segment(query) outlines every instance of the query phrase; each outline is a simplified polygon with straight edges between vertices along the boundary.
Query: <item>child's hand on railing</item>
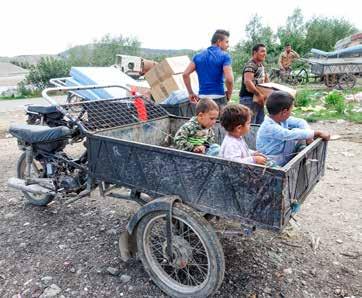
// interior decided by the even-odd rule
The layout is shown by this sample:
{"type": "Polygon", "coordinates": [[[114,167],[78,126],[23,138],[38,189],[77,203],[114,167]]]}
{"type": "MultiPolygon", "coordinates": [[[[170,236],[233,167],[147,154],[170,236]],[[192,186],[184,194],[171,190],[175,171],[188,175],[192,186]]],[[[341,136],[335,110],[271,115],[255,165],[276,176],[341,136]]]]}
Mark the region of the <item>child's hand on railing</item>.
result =
{"type": "Polygon", "coordinates": [[[330,134],[325,132],[319,131],[315,131],[314,134],[315,137],[319,137],[323,139],[325,141],[329,141],[330,139],[330,134]]]}
{"type": "Polygon", "coordinates": [[[193,150],[194,153],[199,153],[204,154],[206,150],[206,147],[203,145],[198,145],[200,146],[196,146],[193,150]]]}
{"type": "Polygon", "coordinates": [[[265,165],[267,160],[268,159],[264,156],[258,155],[254,155],[254,159],[256,164],[258,164],[265,165]]]}

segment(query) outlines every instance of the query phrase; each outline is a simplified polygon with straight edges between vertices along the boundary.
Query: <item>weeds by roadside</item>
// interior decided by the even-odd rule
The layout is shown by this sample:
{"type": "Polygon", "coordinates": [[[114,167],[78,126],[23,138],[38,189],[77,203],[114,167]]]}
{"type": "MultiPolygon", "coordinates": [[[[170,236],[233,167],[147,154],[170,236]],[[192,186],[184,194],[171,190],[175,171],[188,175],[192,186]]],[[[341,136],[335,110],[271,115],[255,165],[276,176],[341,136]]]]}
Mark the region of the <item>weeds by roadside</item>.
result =
{"type": "MultiPolygon", "coordinates": [[[[340,91],[339,90],[327,91],[324,87],[320,88],[305,86],[298,90],[295,100],[295,107],[293,111],[295,116],[305,119],[310,122],[315,122],[321,120],[335,120],[342,119],[358,123],[362,123],[362,94],[360,99],[355,102],[345,100],[349,97],[355,97],[355,95],[362,92],[362,87],[356,87],[352,89],[340,91]]],[[[239,98],[237,90],[235,90],[232,97],[231,102],[234,103],[239,103],[239,98]]]]}
{"type": "Polygon", "coordinates": [[[308,120],[306,121],[315,122],[321,120],[336,120],[341,119],[359,123],[362,123],[362,101],[358,102],[347,101],[346,98],[348,94],[354,96],[359,90],[357,87],[356,89],[341,91],[334,90],[330,92],[304,89],[298,91],[296,99],[296,106],[293,111],[296,116],[308,120]]]}
{"type": "Polygon", "coordinates": [[[18,83],[17,87],[15,90],[11,90],[11,92],[4,92],[0,94],[0,100],[12,100],[21,99],[32,98],[41,97],[41,90],[36,88],[32,88],[23,81],[19,83],[18,83]]]}

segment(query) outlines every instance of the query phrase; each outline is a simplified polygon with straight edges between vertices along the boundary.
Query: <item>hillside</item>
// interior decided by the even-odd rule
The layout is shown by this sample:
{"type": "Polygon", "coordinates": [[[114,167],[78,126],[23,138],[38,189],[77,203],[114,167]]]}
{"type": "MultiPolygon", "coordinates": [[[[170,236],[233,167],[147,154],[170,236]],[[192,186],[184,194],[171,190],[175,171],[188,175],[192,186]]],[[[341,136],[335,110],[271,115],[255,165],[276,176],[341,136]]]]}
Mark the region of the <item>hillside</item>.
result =
{"type": "MultiPolygon", "coordinates": [[[[189,49],[156,49],[144,48],[140,48],[139,56],[149,59],[153,59],[161,57],[168,57],[184,55],[194,55],[192,54],[196,51],[189,49]]],[[[64,58],[68,56],[71,51],[75,51],[79,53],[85,53],[89,52],[93,49],[94,45],[95,44],[89,44],[85,45],[82,45],[73,47],[62,52],[58,54],[60,56],[64,58]]]]}
{"type": "Polygon", "coordinates": [[[186,49],[181,49],[177,50],[173,49],[166,50],[162,49],[157,49],[141,48],[141,52],[140,56],[151,59],[151,58],[155,57],[166,56],[171,57],[173,56],[190,55],[194,54],[195,52],[194,50],[186,49]]]}
{"type": "Polygon", "coordinates": [[[38,63],[42,57],[55,57],[59,55],[38,54],[40,55],[21,55],[10,57],[0,57],[0,62],[12,62],[14,61],[20,64],[24,63],[33,65],[38,63]]]}
{"type": "MultiPolygon", "coordinates": [[[[86,57],[89,56],[95,44],[87,44],[73,47],[66,50],[56,55],[38,54],[40,55],[21,55],[10,57],[0,57],[0,62],[14,62],[19,65],[25,65],[27,64],[34,65],[38,63],[42,57],[56,57],[67,58],[70,52],[79,53],[78,55],[86,57]]],[[[160,49],[140,48],[139,52],[139,56],[143,57],[147,59],[154,59],[158,60],[164,57],[168,57],[186,55],[193,55],[196,51],[189,49],[160,49]]]]}

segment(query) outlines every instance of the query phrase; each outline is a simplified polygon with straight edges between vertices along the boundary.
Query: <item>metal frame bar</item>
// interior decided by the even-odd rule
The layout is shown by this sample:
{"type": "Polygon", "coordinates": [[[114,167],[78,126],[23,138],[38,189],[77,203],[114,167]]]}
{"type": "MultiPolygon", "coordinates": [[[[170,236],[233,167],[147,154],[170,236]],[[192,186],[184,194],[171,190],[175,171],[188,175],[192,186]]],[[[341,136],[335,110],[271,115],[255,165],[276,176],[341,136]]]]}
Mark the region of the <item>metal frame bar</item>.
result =
{"type": "MultiPolygon", "coordinates": [[[[60,78],[53,78],[49,80],[50,83],[56,87],[67,87],[66,82],[67,79],[71,79],[73,77],[64,77],[60,78]]],[[[70,95],[74,95],[86,100],[86,98],[80,95],[75,92],[71,91],[69,91],[69,92],[70,95]]]]}
{"type": "Polygon", "coordinates": [[[86,132],[87,130],[86,129],[79,120],[74,118],[69,112],[60,105],[57,101],[52,98],[49,94],[50,93],[62,92],[62,93],[75,91],[86,90],[100,89],[107,88],[120,88],[125,90],[131,93],[131,89],[125,86],[121,85],[117,85],[113,84],[115,85],[95,85],[75,86],[69,87],[65,86],[57,87],[47,88],[42,91],[42,97],[50,103],[51,105],[56,106],[57,110],[61,112],[66,117],[71,121],[75,123],[81,128],[82,132],[86,132]]]}

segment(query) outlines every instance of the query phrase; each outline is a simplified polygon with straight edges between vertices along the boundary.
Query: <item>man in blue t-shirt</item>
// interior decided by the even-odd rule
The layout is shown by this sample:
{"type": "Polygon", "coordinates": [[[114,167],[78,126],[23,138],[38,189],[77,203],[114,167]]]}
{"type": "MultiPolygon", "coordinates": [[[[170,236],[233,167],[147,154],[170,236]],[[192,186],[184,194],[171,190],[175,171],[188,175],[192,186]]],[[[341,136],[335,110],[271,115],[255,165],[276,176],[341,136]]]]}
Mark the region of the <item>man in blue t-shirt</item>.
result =
{"type": "Polygon", "coordinates": [[[184,82],[188,92],[191,102],[196,102],[200,99],[207,97],[213,99],[222,108],[230,99],[232,94],[234,77],[233,77],[231,56],[226,52],[229,46],[229,32],[224,30],[216,30],[211,39],[211,46],[194,56],[192,61],[186,69],[183,75],[184,82]],[[197,72],[199,84],[199,95],[195,95],[192,89],[190,79],[190,74],[195,71],[197,72]],[[224,77],[227,91],[224,91],[224,77]]]}

